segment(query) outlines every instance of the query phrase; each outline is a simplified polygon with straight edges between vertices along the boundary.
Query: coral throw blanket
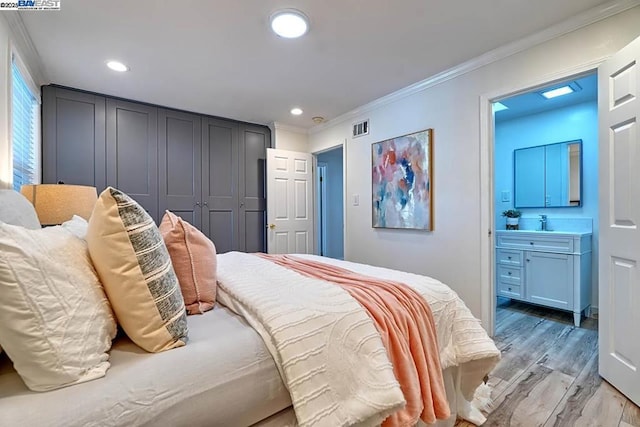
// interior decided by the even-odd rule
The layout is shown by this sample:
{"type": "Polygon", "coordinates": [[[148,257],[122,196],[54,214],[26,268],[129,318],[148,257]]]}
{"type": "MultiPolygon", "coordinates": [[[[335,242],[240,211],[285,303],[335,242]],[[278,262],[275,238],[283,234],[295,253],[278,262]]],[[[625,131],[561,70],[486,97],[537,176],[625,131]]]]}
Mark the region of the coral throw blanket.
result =
{"type": "Polygon", "coordinates": [[[414,426],[419,418],[426,423],[433,423],[438,419],[447,419],[450,415],[441,369],[434,319],[430,308],[422,296],[404,284],[388,280],[383,280],[353,272],[339,267],[286,255],[273,255],[257,254],[275,263],[309,277],[320,279],[339,285],[363,306],[374,322],[380,334],[407,403],[405,407],[387,418],[383,423],[383,427],[400,426],[414,426]]]}

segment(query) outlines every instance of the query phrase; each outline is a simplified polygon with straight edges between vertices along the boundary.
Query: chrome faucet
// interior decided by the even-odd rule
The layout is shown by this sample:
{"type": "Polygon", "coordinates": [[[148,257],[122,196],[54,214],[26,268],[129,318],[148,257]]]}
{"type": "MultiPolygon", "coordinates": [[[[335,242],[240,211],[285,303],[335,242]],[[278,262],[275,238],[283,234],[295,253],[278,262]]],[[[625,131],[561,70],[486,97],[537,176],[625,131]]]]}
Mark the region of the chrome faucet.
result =
{"type": "Polygon", "coordinates": [[[547,215],[540,215],[540,219],[539,219],[541,226],[541,231],[546,231],[547,229],[547,215]]]}

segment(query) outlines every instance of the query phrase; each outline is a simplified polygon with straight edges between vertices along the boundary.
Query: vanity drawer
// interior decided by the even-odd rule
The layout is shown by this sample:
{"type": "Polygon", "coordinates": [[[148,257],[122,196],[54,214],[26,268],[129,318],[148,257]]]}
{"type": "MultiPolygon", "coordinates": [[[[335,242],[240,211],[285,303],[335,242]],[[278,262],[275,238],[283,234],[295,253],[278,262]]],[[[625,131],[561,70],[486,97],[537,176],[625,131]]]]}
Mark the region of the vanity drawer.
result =
{"type": "Polygon", "coordinates": [[[515,285],[510,283],[499,281],[498,283],[498,287],[497,291],[498,295],[499,295],[511,298],[522,298],[521,285],[515,285]]]}
{"type": "Polygon", "coordinates": [[[574,250],[573,239],[566,237],[536,236],[521,236],[499,235],[497,239],[497,246],[505,248],[510,248],[526,250],[533,250],[560,253],[573,253],[574,250]]]}
{"type": "Polygon", "coordinates": [[[519,267],[523,265],[523,252],[519,250],[497,249],[496,254],[497,263],[503,265],[519,267]]]}
{"type": "Polygon", "coordinates": [[[509,283],[515,285],[520,285],[522,280],[522,268],[503,266],[505,265],[499,265],[497,271],[497,278],[498,282],[509,283]]]}

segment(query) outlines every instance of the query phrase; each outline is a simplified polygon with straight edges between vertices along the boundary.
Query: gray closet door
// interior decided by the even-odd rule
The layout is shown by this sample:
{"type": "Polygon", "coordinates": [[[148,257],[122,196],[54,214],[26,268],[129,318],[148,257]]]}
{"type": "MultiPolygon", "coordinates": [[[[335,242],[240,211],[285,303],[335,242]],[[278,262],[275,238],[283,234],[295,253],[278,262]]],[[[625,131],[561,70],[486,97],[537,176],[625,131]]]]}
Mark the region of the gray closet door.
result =
{"type": "Polygon", "coordinates": [[[119,189],[126,193],[143,206],[156,222],[158,221],[158,169],[157,108],[145,105],[118,100],[108,99],[106,108],[107,114],[106,134],[107,160],[107,184],[119,189]]]}
{"type": "Polygon", "coordinates": [[[240,160],[239,177],[239,243],[240,250],[248,252],[266,252],[266,148],[271,147],[271,137],[269,129],[262,126],[240,125],[240,151],[239,156],[240,160]]]}
{"type": "Polygon", "coordinates": [[[158,109],[158,148],[159,204],[159,220],[164,214],[165,210],[169,210],[181,217],[196,227],[201,228],[202,211],[201,207],[202,201],[202,143],[201,132],[202,128],[200,116],[166,109],[158,109]]]}
{"type": "Polygon", "coordinates": [[[203,118],[202,147],[202,184],[203,206],[202,231],[215,243],[218,254],[234,250],[239,250],[238,229],[238,168],[239,164],[238,123],[209,118],[203,118]]]}
{"type": "Polygon", "coordinates": [[[104,97],[47,86],[43,86],[42,124],[42,162],[43,166],[42,183],[56,183],[60,181],[69,184],[95,186],[100,193],[106,186],[105,155],[105,101],[104,97]]]}

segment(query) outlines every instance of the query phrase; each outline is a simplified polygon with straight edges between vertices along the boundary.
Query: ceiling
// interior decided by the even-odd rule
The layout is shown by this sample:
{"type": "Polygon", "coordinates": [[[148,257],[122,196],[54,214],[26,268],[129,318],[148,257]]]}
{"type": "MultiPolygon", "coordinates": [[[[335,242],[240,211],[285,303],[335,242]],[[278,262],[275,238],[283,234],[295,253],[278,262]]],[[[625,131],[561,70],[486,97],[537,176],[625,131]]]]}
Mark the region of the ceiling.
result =
{"type": "Polygon", "coordinates": [[[606,2],[602,0],[447,0],[350,0],[227,0],[205,1],[184,0],[162,7],[154,0],[129,1],[117,0],[94,2],[83,0],[63,0],[58,12],[21,12],[22,19],[42,60],[47,78],[51,83],[207,114],[264,124],[274,122],[305,128],[313,126],[313,115],[331,119],[378,98],[443,71],[483,53],[531,34],[606,2]],[[269,31],[269,17],[276,9],[293,7],[303,11],[311,20],[310,32],[301,39],[281,39],[269,31]],[[131,67],[129,72],[118,74],[104,67],[107,59],[118,59],[131,67]],[[302,107],[304,114],[295,118],[289,112],[293,106],[302,107]]]}
{"type": "Polygon", "coordinates": [[[595,73],[578,79],[572,79],[522,94],[499,101],[509,109],[498,111],[495,114],[495,122],[497,123],[529,115],[590,101],[597,101],[597,74],[595,73]],[[569,84],[575,88],[576,84],[579,90],[569,94],[550,99],[545,98],[540,94],[542,92],[569,84]]]}

